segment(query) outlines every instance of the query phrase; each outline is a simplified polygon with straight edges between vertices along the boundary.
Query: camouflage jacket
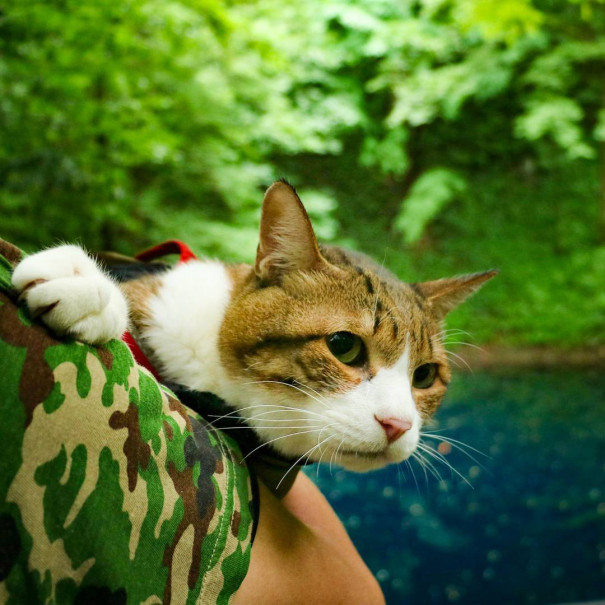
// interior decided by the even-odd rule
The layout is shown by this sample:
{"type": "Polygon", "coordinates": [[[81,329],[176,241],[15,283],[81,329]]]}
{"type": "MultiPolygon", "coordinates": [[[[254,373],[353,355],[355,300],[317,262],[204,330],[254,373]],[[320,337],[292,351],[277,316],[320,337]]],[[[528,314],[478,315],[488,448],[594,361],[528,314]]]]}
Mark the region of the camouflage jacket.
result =
{"type": "Polygon", "coordinates": [[[136,365],[126,345],[116,340],[96,349],[74,341],[56,339],[17,305],[10,284],[11,265],[20,259],[20,251],[0,240],[0,439],[3,449],[0,459],[0,603],[228,603],[248,570],[253,521],[252,483],[237,444],[178,401],[168,389],[159,385],[148,372],[136,365]]]}

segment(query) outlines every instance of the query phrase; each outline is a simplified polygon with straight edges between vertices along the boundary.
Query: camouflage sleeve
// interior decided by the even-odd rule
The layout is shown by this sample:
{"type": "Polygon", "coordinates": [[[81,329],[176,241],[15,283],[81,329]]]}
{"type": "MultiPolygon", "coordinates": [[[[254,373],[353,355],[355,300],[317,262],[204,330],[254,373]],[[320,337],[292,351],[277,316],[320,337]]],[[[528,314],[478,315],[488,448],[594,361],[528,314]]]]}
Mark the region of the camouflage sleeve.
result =
{"type": "Polygon", "coordinates": [[[11,262],[17,261],[20,252],[0,240],[0,440],[3,450],[0,459],[0,603],[228,603],[248,570],[253,520],[252,482],[237,445],[183,405],[134,362],[126,346],[116,340],[96,349],[73,341],[58,341],[16,304],[10,289],[11,262]]]}

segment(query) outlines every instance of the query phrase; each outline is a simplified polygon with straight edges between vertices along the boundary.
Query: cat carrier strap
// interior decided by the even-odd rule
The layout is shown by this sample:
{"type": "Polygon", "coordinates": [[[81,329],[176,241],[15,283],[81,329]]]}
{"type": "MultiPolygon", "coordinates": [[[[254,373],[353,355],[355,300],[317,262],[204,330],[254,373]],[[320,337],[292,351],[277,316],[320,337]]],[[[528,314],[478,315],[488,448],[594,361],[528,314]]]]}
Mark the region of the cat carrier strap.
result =
{"type": "Polygon", "coordinates": [[[169,240],[141,252],[136,255],[135,258],[144,262],[148,262],[172,254],[179,254],[179,262],[183,263],[188,261],[197,259],[196,255],[191,250],[185,243],[179,240],[169,240]]]}
{"type": "Polygon", "coordinates": [[[121,340],[127,345],[138,365],[142,366],[151,372],[152,375],[160,382],[162,382],[162,378],[138,345],[130,332],[125,332],[122,336],[121,340]]]}

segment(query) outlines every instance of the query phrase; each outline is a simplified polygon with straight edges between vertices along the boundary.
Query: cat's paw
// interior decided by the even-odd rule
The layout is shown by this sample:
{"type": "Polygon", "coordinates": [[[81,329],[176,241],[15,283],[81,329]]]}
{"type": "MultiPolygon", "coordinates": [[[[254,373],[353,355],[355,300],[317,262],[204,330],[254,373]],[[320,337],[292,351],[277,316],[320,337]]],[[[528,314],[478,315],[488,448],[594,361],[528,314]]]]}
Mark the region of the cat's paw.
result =
{"type": "Polygon", "coordinates": [[[128,321],[128,308],[125,298],[116,284],[102,272],[93,260],[79,246],[65,245],[43,251],[27,257],[15,268],[12,278],[13,285],[27,305],[32,315],[39,318],[58,335],[68,334],[85,343],[95,345],[102,344],[114,338],[120,338],[126,329],[128,321]]]}

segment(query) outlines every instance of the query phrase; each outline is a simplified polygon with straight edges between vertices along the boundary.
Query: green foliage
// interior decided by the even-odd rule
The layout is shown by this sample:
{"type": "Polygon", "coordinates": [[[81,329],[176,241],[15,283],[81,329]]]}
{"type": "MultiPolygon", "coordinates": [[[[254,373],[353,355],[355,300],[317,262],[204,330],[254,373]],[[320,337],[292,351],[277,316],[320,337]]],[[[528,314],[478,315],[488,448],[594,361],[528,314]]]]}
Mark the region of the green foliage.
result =
{"type": "Polygon", "coordinates": [[[448,204],[465,191],[466,182],[459,174],[444,168],[433,168],[425,172],[416,180],[404,202],[401,210],[395,221],[394,226],[396,230],[403,232],[406,244],[414,244],[419,240],[425,228],[431,220],[440,214],[448,204]]]}
{"type": "Polygon", "coordinates": [[[485,0],[478,2],[471,0],[457,0],[455,11],[455,19],[463,30],[476,30],[487,41],[500,41],[513,45],[521,36],[536,33],[544,21],[545,15],[538,10],[528,0],[485,0]]]}
{"type": "Polygon", "coordinates": [[[446,274],[501,266],[500,286],[489,286],[477,301],[452,318],[459,325],[479,324],[478,339],[520,343],[587,343],[601,328],[603,283],[599,273],[605,223],[600,207],[605,204],[605,175],[598,173],[605,150],[605,0],[423,0],[414,3],[385,0],[310,0],[298,4],[272,0],[131,0],[122,3],[105,0],[8,0],[0,18],[0,200],[2,235],[31,250],[61,240],[79,240],[91,248],[112,248],[128,254],[168,237],[180,237],[202,252],[234,260],[252,260],[263,188],[279,175],[288,177],[300,188],[321,238],[364,248],[382,259],[386,241],[398,252],[388,263],[404,277],[424,278],[422,267],[446,274]],[[563,287],[574,306],[560,302],[563,287]],[[536,305],[547,309],[536,320],[536,305]]]}
{"type": "Polygon", "coordinates": [[[584,117],[581,107],[573,100],[565,97],[555,96],[546,96],[540,99],[535,98],[528,102],[525,113],[516,122],[516,133],[521,137],[531,141],[538,141],[550,135],[554,142],[567,152],[570,159],[589,158],[595,157],[596,153],[595,149],[585,142],[581,125],[581,121],[584,117]]]}
{"type": "MultiPolygon", "coordinates": [[[[26,244],[38,245],[58,236],[66,238],[82,237],[89,245],[127,247],[141,243],[148,231],[166,237],[167,216],[196,206],[198,221],[224,226],[235,214],[247,216],[248,227],[260,202],[258,189],[276,177],[269,158],[273,153],[334,152],[340,148],[336,136],[343,122],[356,120],[353,109],[345,116],[346,101],[305,90],[306,79],[320,69],[310,64],[297,75],[290,63],[293,42],[283,35],[275,37],[260,8],[244,4],[230,8],[212,1],[188,0],[169,2],[137,0],[124,4],[97,0],[93,2],[35,2],[14,0],[3,20],[0,67],[0,121],[4,135],[0,153],[2,165],[2,204],[8,211],[8,230],[26,244]],[[31,223],[41,219],[38,231],[31,233],[31,223]]],[[[201,234],[196,240],[204,246],[212,241],[201,234]]],[[[301,16],[293,13],[289,17],[290,27],[301,16]]],[[[298,39],[310,33],[303,28],[298,39]]]]}

